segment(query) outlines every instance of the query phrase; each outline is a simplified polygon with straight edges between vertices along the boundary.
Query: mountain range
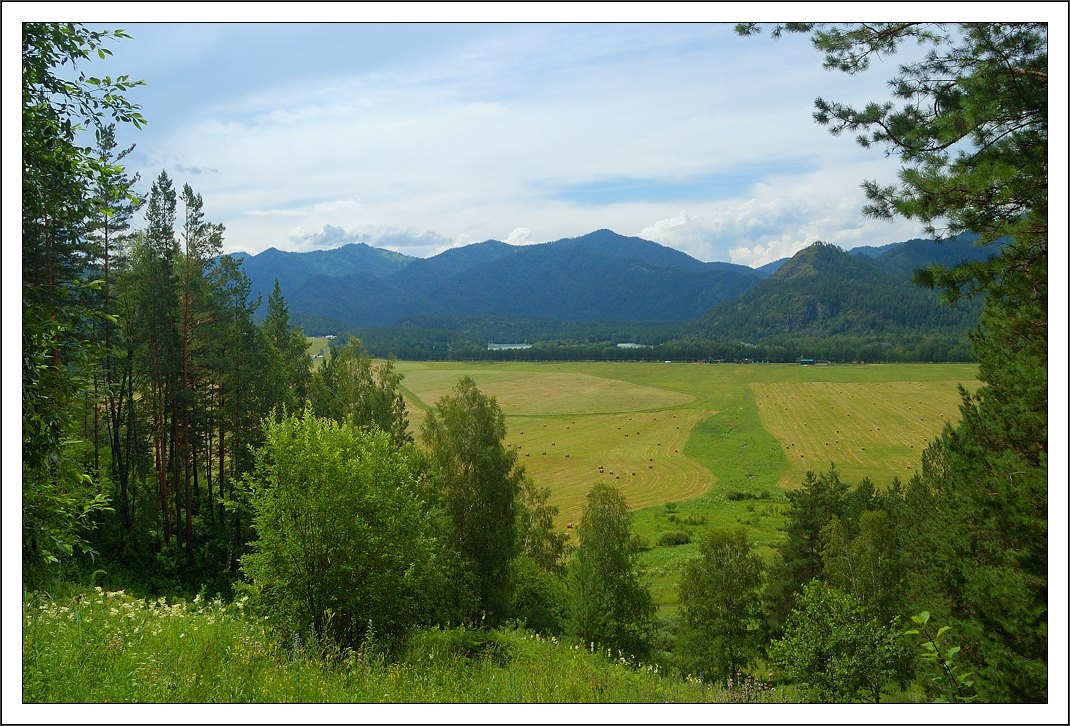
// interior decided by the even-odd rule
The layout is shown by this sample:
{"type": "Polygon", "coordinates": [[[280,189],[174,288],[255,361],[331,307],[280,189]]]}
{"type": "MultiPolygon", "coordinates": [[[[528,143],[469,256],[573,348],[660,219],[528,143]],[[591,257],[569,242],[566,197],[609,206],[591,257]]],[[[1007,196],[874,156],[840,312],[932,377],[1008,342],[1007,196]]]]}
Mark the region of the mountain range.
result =
{"type": "Polygon", "coordinates": [[[464,318],[521,318],[563,323],[586,321],[674,322],[688,325],[689,335],[746,338],[806,331],[816,334],[922,328],[965,329],[976,323],[975,311],[968,305],[951,312],[938,301],[936,293],[919,288],[909,280],[912,271],[935,262],[947,265],[989,256],[993,249],[974,246],[975,236],[964,235],[944,241],[914,239],[881,247],[857,247],[848,251],[821,242],[758,269],[724,262],[703,262],[677,250],[637,237],[626,237],[604,229],[582,236],[520,247],[493,240],[448,250],[430,258],[417,258],[359,243],[328,250],[299,253],[269,249],[257,255],[241,255],[254,292],[266,300],[277,278],[293,318],[326,332],[432,324],[436,320],[464,318]]]}

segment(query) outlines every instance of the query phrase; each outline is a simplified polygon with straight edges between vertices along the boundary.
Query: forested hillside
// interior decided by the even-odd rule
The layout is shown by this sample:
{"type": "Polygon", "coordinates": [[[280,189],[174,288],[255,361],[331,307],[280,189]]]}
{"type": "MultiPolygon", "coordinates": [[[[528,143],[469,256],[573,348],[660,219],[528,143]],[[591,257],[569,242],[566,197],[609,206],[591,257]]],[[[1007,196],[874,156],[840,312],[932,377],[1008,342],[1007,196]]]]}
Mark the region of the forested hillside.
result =
{"type": "Polygon", "coordinates": [[[685,254],[648,241],[600,230],[581,237],[536,245],[510,246],[495,240],[451,250],[426,259],[376,256],[387,252],[354,245],[316,253],[281,253],[273,249],[246,260],[245,266],[256,290],[269,291],[276,277],[294,313],[334,321],[345,330],[396,326],[411,318],[510,317],[535,317],[550,321],[675,321],[693,319],[717,302],[734,298],[757,280],[757,274],[744,266],[701,262],[685,254]],[[330,258],[330,265],[317,264],[330,258]]]}
{"type": "MultiPolygon", "coordinates": [[[[981,300],[974,300],[952,307],[943,303],[938,294],[909,283],[909,271],[905,276],[879,263],[889,252],[875,260],[859,255],[852,255],[834,246],[817,243],[798,253],[769,277],[757,283],[734,301],[715,306],[687,331],[693,337],[754,343],[779,343],[801,337],[821,339],[852,338],[889,341],[912,335],[960,335],[973,328],[980,314],[981,300]]],[[[911,264],[925,265],[918,257],[910,257],[911,264]]]]}

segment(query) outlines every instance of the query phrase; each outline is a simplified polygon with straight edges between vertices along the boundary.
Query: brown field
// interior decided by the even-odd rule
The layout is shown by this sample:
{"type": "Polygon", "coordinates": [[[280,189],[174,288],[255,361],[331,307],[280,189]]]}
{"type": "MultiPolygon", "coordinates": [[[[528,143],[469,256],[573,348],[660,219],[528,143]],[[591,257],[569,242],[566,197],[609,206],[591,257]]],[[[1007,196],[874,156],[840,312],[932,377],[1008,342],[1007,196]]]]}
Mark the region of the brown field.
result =
{"type": "Polygon", "coordinates": [[[790,466],[778,482],[781,487],[796,487],[808,470],[823,471],[834,461],[842,479],[854,482],[868,475],[878,483],[897,475],[904,480],[909,479],[919,464],[921,452],[948,422],[957,423],[959,396],[955,388],[944,382],[920,381],[833,383],[824,382],[752,383],[762,425],[782,444],[790,466]]]}
{"type": "Polygon", "coordinates": [[[976,367],[965,365],[842,366],[819,368],[784,365],[619,364],[581,363],[547,364],[477,364],[399,362],[412,430],[417,438],[426,410],[452,389],[463,375],[472,376],[480,390],[496,399],[506,418],[508,445],[517,447],[520,462],[537,486],[551,489],[550,502],[560,508],[559,523],[577,522],[587,491],[599,480],[618,486],[633,509],[696,499],[723,480],[728,488],[798,487],[807,471],[824,472],[833,461],[846,482],[868,476],[881,487],[897,476],[906,480],[919,465],[922,450],[947,421],[957,421],[959,399],[956,384],[973,385],[976,367]]]}
{"type": "Polygon", "coordinates": [[[507,445],[517,447],[520,462],[537,486],[551,488],[550,503],[559,507],[559,522],[577,522],[588,490],[600,480],[617,485],[633,508],[692,498],[705,492],[715,480],[713,473],[681,453],[694,425],[711,412],[677,407],[692,403],[694,395],[578,372],[540,371],[504,366],[489,369],[423,368],[408,362],[402,365],[412,431],[418,432],[427,408],[451,390],[462,375],[471,375],[482,392],[495,398],[507,419],[507,445]]]}

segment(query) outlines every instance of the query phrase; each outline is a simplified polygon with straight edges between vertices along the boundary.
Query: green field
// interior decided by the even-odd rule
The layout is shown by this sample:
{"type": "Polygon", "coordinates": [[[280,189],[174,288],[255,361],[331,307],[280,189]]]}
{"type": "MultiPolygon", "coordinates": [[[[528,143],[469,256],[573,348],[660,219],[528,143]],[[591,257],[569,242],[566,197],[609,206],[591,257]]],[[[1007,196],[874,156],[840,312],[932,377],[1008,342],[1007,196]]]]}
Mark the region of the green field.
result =
{"type": "Polygon", "coordinates": [[[517,447],[521,462],[537,486],[550,488],[550,502],[559,507],[559,527],[577,522],[588,490],[599,480],[618,486],[635,512],[634,530],[650,544],[642,559],[651,577],[651,590],[664,611],[672,611],[680,562],[696,555],[702,531],[711,526],[743,526],[761,554],[768,556],[781,533],[786,489],[799,486],[808,470],[825,472],[834,462],[844,481],[855,482],[867,475],[880,487],[897,477],[907,480],[919,465],[922,450],[946,423],[958,420],[958,385],[975,386],[977,369],[973,364],[919,364],[804,366],[781,364],[605,363],[436,363],[399,361],[412,429],[417,432],[427,410],[465,374],[472,377],[482,391],[496,398],[506,417],[508,445],[517,447]],[[691,544],[658,547],[659,538],[667,532],[683,532],[691,536],[691,544]]]}

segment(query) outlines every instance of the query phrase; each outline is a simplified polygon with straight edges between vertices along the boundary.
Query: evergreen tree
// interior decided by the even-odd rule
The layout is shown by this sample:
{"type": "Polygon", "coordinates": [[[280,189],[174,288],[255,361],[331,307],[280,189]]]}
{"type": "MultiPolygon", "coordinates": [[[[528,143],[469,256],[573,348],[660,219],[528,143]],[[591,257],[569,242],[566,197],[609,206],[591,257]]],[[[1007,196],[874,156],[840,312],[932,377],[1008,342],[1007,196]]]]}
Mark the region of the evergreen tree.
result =
{"type": "Polygon", "coordinates": [[[179,251],[175,231],[177,199],[171,178],[162,171],[152,186],[148,198],[146,216],[147,228],[134,247],[130,282],[132,297],[130,309],[134,317],[129,321],[128,334],[135,351],[135,362],[145,373],[146,390],[142,392],[141,403],[148,409],[162,542],[170,545],[175,522],[170,502],[178,487],[172,472],[175,460],[174,451],[178,422],[173,416],[181,379],[181,343],[179,326],[177,262],[179,251]]]}
{"type": "Polygon", "coordinates": [[[272,292],[267,301],[267,312],[263,325],[266,334],[279,359],[287,391],[281,402],[288,410],[297,410],[303,407],[308,397],[312,378],[308,348],[308,342],[303,332],[298,328],[291,326],[288,307],[276,278],[272,292]]]}
{"type": "MultiPolygon", "coordinates": [[[[916,42],[930,49],[921,60],[902,65],[890,84],[894,99],[860,108],[817,99],[815,118],[835,133],[850,131],[864,147],[879,146],[903,161],[897,185],[866,182],[867,213],[880,219],[901,216],[923,222],[931,234],[977,233],[979,244],[1001,244],[998,256],[946,269],[937,265],[914,275],[918,283],[943,290],[948,301],[983,293],[985,302],[973,345],[982,386],[972,394],[963,393],[961,424],[946,429],[925,454],[922,472],[909,486],[904,534],[914,568],[910,598],[916,606],[933,599],[948,609],[949,623],[967,639],[962,652],[978,670],[977,692],[982,701],[1047,701],[1047,484],[1048,28],[1044,23],[875,23],[829,26],[795,23],[773,31],[812,32],[815,46],[825,54],[825,66],[851,73],[864,72],[873,56],[891,54],[904,42],[916,42]]],[[[738,27],[743,34],[757,30],[751,25],[738,27]]]]}
{"type": "MultiPolygon", "coordinates": [[[[132,233],[130,229],[132,218],[142,201],[132,190],[140,177],[130,177],[117,164],[133,150],[132,146],[116,152],[115,125],[111,124],[97,130],[97,152],[109,171],[101,176],[96,186],[99,208],[96,223],[89,237],[94,246],[95,271],[102,283],[98,301],[102,315],[98,337],[102,346],[101,370],[95,374],[93,399],[103,406],[107,446],[110,453],[109,477],[113,483],[112,501],[117,503],[124,531],[129,532],[133,526],[131,507],[131,419],[134,405],[131,351],[123,336],[119,318],[121,303],[116,297],[121,287],[118,281],[128,266],[132,233]]],[[[99,457],[99,441],[97,415],[95,406],[93,434],[94,450],[99,457]]]]}
{"type": "Polygon", "coordinates": [[[769,626],[773,633],[778,633],[794,606],[795,596],[807,582],[821,575],[824,567],[822,534],[831,522],[842,520],[847,509],[847,499],[850,488],[848,484],[840,481],[837,469],[833,465],[829,471],[818,475],[808,472],[801,488],[785,493],[790,506],[785,513],[785,539],[778,545],[766,597],[769,626]]]}

